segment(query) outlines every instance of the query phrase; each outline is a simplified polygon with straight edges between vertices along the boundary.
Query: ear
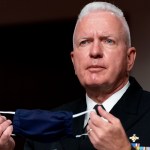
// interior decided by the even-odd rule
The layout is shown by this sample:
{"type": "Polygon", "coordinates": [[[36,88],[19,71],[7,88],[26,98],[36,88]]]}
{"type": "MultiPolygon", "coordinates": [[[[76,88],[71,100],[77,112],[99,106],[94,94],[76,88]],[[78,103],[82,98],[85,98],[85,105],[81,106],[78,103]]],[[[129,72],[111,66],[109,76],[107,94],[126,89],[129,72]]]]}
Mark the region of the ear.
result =
{"type": "Polygon", "coordinates": [[[73,65],[75,73],[76,74],[75,66],[74,61],[74,49],[73,52],[72,50],[70,54],[73,65]]]}
{"type": "Polygon", "coordinates": [[[134,47],[130,47],[128,50],[127,55],[127,59],[128,63],[127,70],[130,72],[133,67],[135,61],[136,55],[136,49],[134,47]]]}
{"type": "Polygon", "coordinates": [[[70,54],[73,65],[74,65],[74,51],[70,51],[72,52],[70,54]]]}

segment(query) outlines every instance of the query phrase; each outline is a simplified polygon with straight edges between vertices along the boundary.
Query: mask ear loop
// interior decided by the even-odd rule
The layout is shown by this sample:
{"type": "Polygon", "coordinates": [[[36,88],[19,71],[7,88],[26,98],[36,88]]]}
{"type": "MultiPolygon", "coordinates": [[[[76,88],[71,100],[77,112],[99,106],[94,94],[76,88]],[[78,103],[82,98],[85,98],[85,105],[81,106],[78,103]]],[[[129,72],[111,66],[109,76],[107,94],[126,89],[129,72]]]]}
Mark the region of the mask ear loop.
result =
{"type": "MultiPolygon", "coordinates": [[[[89,110],[76,114],[73,115],[73,119],[74,118],[78,117],[87,113],[90,113],[91,111],[95,111],[95,109],[90,109],[92,110],[89,110]]],[[[79,138],[83,136],[87,136],[88,135],[88,131],[87,133],[85,133],[78,135],[74,136],[77,138],[79,138]]]]}
{"type": "Polygon", "coordinates": [[[0,114],[13,114],[14,116],[15,112],[11,111],[0,111],[0,114]]]}
{"type": "Polygon", "coordinates": [[[84,111],[73,115],[72,117],[74,118],[78,117],[87,113],[90,113],[91,111],[95,111],[95,109],[91,109],[91,110],[84,111]]]}

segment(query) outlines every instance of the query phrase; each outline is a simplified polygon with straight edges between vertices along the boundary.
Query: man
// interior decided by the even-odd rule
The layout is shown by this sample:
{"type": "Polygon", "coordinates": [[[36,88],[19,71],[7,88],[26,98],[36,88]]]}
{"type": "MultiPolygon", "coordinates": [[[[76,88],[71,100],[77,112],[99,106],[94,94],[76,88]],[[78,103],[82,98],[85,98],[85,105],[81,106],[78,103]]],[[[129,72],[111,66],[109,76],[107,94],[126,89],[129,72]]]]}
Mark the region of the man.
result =
{"type": "Polygon", "coordinates": [[[150,122],[148,121],[150,117],[150,93],[144,91],[134,78],[129,76],[131,70],[134,64],[136,53],[136,48],[131,47],[130,30],[121,10],[112,4],[105,2],[92,2],[84,7],[79,15],[74,32],[73,39],[73,47],[74,49],[71,53],[71,57],[75,72],[81,84],[85,89],[86,93],[82,98],[69,104],[60,107],[55,110],[64,110],[71,111],[75,114],[83,111],[92,109],[97,104],[102,104],[106,110],[103,110],[99,105],[98,112],[102,117],[98,116],[95,112],[73,119],[73,129],[74,135],[80,135],[85,132],[84,128],[85,126],[88,136],[82,136],[78,138],[72,138],[68,137],[62,138],[60,140],[53,143],[40,143],[35,141],[27,140],[25,146],[25,150],[32,150],[30,149],[41,150],[81,150],[130,150],[139,145],[144,146],[150,146],[150,122]]]}
{"type": "Polygon", "coordinates": [[[0,116],[0,150],[13,150],[15,146],[15,143],[12,137],[11,136],[11,135],[13,128],[11,124],[13,123],[11,121],[6,119],[6,117],[2,116],[0,116]]]}

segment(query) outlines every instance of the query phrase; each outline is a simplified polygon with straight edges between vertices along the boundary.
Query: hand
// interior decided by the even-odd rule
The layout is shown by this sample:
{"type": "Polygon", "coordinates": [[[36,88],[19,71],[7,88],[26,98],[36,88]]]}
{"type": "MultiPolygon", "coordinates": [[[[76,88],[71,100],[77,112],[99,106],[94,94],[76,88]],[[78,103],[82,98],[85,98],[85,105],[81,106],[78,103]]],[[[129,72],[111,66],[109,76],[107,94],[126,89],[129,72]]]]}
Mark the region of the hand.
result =
{"type": "Polygon", "coordinates": [[[88,135],[90,140],[94,147],[98,150],[131,150],[131,145],[127,137],[125,132],[119,119],[115,117],[111,114],[107,112],[100,107],[98,107],[98,110],[102,117],[99,117],[95,112],[91,112],[90,117],[87,128],[87,131],[89,131],[88,135]]]}
{"type": "Polygon", "coordinates": [[[13,150],[15,146],[15,142],[11,136],[13,129],[12,125],[10,124],[12,124],[11,120],[7,120],[6,117],[0,115],[0,150],[13,150]]]}

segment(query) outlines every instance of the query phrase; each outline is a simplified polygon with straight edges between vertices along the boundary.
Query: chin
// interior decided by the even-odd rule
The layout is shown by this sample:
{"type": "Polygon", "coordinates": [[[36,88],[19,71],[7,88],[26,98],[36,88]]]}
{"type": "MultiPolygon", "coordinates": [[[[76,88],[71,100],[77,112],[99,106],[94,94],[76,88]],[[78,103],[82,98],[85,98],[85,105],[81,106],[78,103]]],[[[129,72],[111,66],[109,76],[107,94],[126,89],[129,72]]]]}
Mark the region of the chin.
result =
{"type": "Polygon", "coordinates": [[[88,87],[98,87],[102,85],[103,85],[103,83],[97,82],[88,82],[90,83],[86,83],[85,86],[88,87]]]}

